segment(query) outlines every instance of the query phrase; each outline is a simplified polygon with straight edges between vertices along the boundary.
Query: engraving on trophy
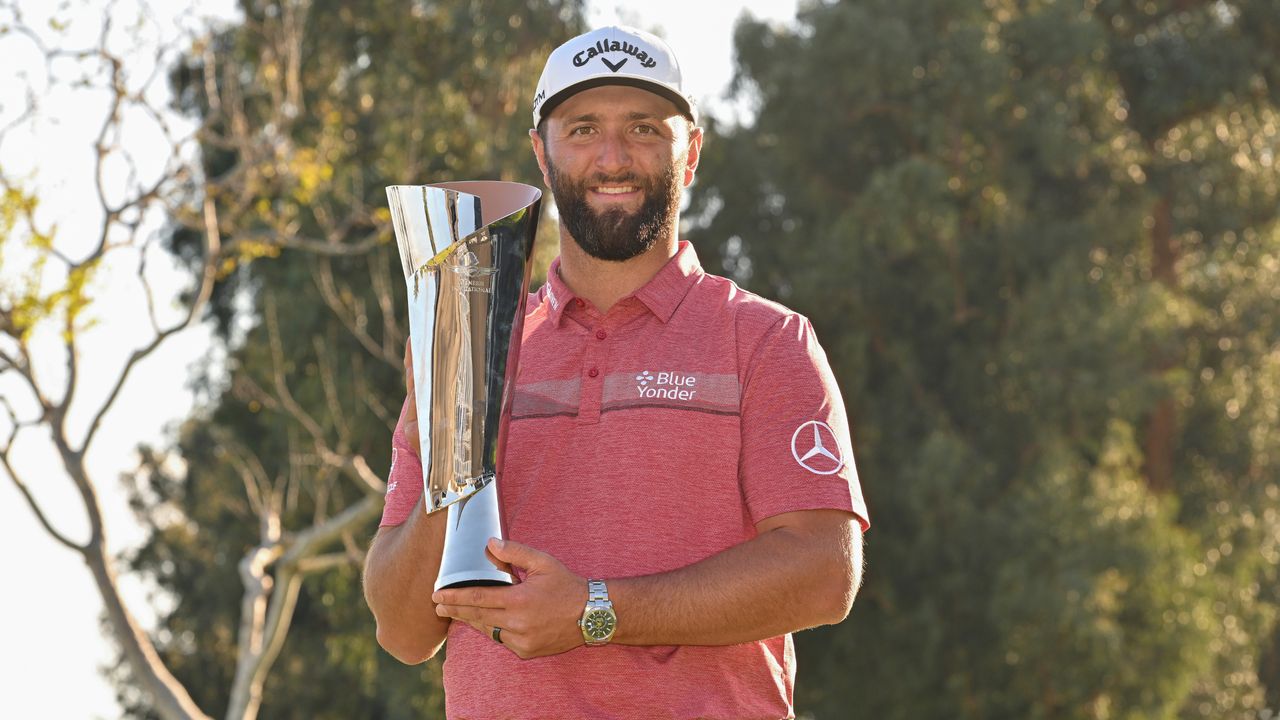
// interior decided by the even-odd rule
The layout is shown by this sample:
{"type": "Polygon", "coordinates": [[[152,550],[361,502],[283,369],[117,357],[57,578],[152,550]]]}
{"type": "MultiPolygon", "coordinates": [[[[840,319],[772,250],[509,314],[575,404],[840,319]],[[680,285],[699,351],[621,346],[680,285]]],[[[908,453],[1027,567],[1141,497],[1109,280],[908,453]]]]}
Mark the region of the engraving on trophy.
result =
{"type": "Polygon", "coordinates": [[[444,264],[450,271],[458,275],[457,284],[458,292],[463,294],[477,292],[489,294],[493,292],[492,283],[493,277],[497,272],[495,268],[485,266],[476,254],[475,249],[485,249],[480,243],[485,242],[486,238],[474,241],[466,245],[458,251],[456,262],[444,264]]]}

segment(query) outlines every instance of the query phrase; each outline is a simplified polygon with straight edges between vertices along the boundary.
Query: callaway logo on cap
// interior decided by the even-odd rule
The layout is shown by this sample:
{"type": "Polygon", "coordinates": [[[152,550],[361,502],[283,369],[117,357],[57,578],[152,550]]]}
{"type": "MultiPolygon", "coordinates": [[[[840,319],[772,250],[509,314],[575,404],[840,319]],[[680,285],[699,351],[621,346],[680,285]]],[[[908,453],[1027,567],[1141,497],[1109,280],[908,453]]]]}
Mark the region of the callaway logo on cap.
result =
{"type": "Polygon", "coordinates": [[[556,106],[575,93],[600,85],[630,85],[654,92],[671,100],[679,110],[696,123],[697,117],[694,103],[684,92],[682,75],[678,61],[669,46],[659,38],[649,33],[631,27],[611,26],[591,31],[566,42],[551,53],[543,70],[533,101],[533,119],[535,127],[556,106]]]}

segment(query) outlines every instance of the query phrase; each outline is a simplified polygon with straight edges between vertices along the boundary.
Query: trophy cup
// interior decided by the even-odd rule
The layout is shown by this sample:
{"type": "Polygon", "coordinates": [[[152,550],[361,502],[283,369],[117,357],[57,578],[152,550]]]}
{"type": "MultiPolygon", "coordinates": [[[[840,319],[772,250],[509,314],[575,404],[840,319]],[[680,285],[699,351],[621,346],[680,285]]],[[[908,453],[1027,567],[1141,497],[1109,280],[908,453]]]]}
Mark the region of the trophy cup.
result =
{"type": "Polygon", "coordinates": [[[470,181],[420,185],[396,185],[386,189],[407,285],[415,401],[418,415],[426,513],[448,511],[447,528],[436,588],[513,584],[513,578],[490,562],[485,550],[488,538],[503,536],[497,488],[517,363],[542,191],[516,182],[470,181]]]}

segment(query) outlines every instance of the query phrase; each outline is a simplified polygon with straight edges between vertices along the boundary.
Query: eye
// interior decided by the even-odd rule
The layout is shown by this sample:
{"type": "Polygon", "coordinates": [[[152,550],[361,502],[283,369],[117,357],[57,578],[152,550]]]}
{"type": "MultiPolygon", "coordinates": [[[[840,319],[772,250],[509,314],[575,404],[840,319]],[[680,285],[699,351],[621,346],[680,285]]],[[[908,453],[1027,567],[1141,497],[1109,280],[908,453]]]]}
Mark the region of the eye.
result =
{"type": "Polygon", "coordinates": [[[594,128],[588,125],[580,125],[570,129],[569,134],[571,136],[583,136],[588,135],[594,132],[594,128]]]}
{"type": "Polygon", "coordinates": [[[658,132],[657,128],[652,125],[646,124],[636,125],[634,130],[637,134],[646,135],[650,135],[657,134],[658,132]]]}

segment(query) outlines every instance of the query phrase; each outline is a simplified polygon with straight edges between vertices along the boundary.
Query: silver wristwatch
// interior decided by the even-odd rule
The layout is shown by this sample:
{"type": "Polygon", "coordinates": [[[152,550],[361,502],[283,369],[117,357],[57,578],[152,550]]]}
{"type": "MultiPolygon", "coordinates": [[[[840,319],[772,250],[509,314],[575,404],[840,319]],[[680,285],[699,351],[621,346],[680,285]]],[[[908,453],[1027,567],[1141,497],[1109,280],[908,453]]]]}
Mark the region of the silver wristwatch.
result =
{"type": "Polygon", "coordinates": [[[578,623],[587,645],[605,645],[612,639],[617,625],[617,618],[608,594],[605,582],[601,580],[588,580],[588,599],[582,616],[578,623]]]}

